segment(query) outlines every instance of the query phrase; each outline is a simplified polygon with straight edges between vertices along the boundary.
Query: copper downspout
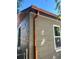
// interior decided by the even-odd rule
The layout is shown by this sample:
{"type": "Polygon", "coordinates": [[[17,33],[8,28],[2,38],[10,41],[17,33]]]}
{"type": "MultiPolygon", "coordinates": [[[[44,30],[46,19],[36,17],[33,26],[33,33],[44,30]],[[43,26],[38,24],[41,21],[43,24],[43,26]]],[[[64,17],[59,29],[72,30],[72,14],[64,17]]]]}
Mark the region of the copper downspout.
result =
{"type": "Polygon", "coordinates": [[[34,59],[38,59],[37,52],[37,48],[36,39],[35,28],[35,20],[37,17],[39,13],[38,11],[35,16],[33,18],[33,33],[34,45],[34,59]]]}

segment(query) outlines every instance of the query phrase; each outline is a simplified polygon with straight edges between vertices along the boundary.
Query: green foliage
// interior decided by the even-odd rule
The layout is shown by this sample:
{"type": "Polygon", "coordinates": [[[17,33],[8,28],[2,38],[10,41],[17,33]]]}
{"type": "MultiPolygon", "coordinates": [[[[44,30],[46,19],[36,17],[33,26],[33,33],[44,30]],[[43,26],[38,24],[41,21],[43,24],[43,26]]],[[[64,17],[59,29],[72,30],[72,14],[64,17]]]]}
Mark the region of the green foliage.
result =
{"type": "Polygon", "coordinates": [[[58,11],[58,18],[62,19],[61,18],[61,0],[55,0],[56,4],[56,8],[58,11]]]}
{"type": "Polygon", "coordinates": [[[17,0],[17,12],[19,12],[19,7],[21,6],[21,2],[24,0],[17,0]]]}

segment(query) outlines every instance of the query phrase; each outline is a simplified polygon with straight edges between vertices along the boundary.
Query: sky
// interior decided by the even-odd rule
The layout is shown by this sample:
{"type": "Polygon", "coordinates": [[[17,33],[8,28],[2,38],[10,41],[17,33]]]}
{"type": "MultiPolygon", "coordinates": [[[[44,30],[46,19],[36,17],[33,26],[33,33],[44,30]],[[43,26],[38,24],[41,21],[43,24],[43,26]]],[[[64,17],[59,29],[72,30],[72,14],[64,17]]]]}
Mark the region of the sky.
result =
{"type": "Polygon", "coordinates": [[[19,9],[20,9],[21,12],[22,10],[27,8],[32,5],[34,5],[49,12],[56,14],[58,14],[58,11],[54,8],[56,7],[56,3],[55,0],[23,0],[21,3],[21,5],[19,9]]]}

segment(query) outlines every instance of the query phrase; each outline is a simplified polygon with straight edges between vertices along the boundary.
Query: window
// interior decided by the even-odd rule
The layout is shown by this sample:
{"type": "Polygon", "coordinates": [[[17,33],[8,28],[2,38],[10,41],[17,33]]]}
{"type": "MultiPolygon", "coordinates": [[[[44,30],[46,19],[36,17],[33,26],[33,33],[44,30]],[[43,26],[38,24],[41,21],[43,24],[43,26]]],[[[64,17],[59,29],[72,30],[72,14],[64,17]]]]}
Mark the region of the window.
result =
{"type": "Polygon", "coordinates": [[[19,28],[18,33],[18,46],[20,46],[21,42],[21,37],[20,39],[21,35],[21,28],[19,28]]]}
{"type": "Polygon", "coordinates": [[[60,36],[60,28],[55,26],[54,25],[54,30],[55,36],[60,36]]]}
{"type": "Polygon", "coordinates": [[[61,46],[61,42],[60,33],[61,35],[60,30],[60,26],[56,25],[53,26],[54,34],[54,43],[56,51],[60,51],[61,46]]]}

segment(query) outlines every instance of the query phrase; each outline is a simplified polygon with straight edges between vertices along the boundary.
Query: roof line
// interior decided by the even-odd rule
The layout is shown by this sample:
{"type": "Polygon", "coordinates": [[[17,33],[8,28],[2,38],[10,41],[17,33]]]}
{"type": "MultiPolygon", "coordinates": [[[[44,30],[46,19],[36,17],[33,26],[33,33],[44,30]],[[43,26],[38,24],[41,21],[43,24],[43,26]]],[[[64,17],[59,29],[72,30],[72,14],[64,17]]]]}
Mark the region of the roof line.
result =
{"type": "Polygon", "coordinates": [[[38,6],[33,5],[31,6],[32,8],[45,13],[48,14],[55,16],[57,16],[57,15],[47,11],[37,7],[38,6]]]}
{"type": "Polygon", "coordinates": [[[31,6],[21,11],[21,13],[28,12],[32,10],[32,9],[43,13],[53,17],[57,18],[59,17],[55,14],[51,13],[47,11],[37,7],[38,6],[32,5],[31,6]]]}

